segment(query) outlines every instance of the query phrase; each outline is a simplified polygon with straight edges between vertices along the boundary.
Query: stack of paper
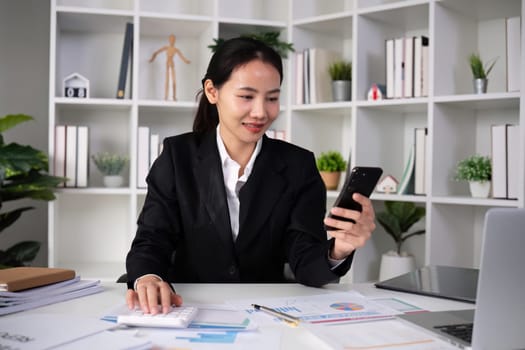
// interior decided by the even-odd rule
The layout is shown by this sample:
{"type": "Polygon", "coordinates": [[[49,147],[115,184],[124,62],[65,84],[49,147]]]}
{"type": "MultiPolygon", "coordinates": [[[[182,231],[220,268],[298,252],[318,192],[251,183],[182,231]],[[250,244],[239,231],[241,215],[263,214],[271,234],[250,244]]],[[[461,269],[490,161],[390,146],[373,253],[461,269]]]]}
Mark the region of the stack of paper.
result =
{"type": "Polygon", "coordinates": [[[103,291],[100,281],[92,281],[82,280],[78,277],[61,282],[39,287],[16,292],[0,292],[0,315],[3,315],[30,309],[83,296],[103,291]]]}

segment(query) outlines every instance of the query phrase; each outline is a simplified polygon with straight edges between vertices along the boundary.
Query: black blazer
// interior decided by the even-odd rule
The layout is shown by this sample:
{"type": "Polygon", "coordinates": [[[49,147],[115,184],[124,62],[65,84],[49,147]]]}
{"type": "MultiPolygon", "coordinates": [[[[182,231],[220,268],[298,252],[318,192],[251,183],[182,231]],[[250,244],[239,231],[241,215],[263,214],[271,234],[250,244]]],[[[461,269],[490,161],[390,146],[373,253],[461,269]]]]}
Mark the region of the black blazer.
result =
{"type": "Polygon", "coordinates": [[[162,153],[154,163],[147,178],[148,190],[143,208],[138,219],[138,228],[126,261],[128,285],[132,286],[135,279],[145,274],[153,273],[170,282],[206,283],[229,282],[284,282],[283,269],[285,262],[289,263],[297,281],[306,285],[317,286],[336,281],[349,270],[352,256],[335,269],[331,270],[327,256],[334,239],[328,240],[323,224],[326,208],[326,190],[317,170],[313,153],[286,142],[263,137],[263,144],[249,179],[240,191],[239,234],[234,242],[232,235],[221,163],[214,131],[203,135],[189,133],[165,139],[162,153]]]}

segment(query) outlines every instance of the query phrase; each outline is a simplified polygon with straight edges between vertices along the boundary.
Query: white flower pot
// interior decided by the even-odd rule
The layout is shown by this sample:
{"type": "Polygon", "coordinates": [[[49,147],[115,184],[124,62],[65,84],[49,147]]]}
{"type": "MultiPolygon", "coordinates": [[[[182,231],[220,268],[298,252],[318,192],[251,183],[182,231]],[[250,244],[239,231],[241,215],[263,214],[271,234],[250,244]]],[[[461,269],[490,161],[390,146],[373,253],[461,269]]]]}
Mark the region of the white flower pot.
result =
{"type": "Polygon", "coordinates": [[[386,280],[400,275],[415,270],[415,261],[414,257],[409,255],[405,256],[398,256],[397,254],[393,254],[389,252],[382,255],[380,266],[379,281],[386,280]]]}
{"type": "Polygon", "coordinates": [[[491,183],[490,181],[480,182],[476,181],[472,181],[470,182],[469,183],[470,192],[472,196],[472,197],[479,198],[486,198],[488,197],[490,192],[491,183]]]}
{"type": "Polygon", "coordinates": [[[115,188],[113,187],[118,187],[122,186],[123,182],[123,177],[120,175],[107,175],[103,177],[103,182],[106,187],[110,187],[115,188]]]}

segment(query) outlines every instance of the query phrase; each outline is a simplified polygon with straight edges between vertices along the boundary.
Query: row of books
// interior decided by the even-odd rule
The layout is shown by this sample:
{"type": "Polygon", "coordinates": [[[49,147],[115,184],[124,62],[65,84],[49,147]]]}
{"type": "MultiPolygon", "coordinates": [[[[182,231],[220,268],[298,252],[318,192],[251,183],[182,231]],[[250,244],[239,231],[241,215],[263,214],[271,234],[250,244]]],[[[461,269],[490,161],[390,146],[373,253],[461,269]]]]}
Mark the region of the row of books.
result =
{"type": "Polygon", "coordinates": [[[390,39],[386,40],[386,98],[407,98],[428,96],[429,76],[429,39],[425,36],[413,36],[390,39]]]}
{"type": "Polygon", "coordinates": [[[427,140],[428,136],[428,130],[425,126],[420,128],[414,128],[414,137],[410,148],[409,155],[401,180],[398,187],[397,194],[411,194],[422,195],[426,194],[426,149],[428,142],[427,140]]]}
{"type": "Polygon", "coordinates": [[[55,125],[55,132],[54,155],[54,176],[64,177],[68,180],[59,185],[63,187],[88,187],[89,157],[89,129],[87,126],[67,125],[55,125]]]}
{"type": "Polygon", "coordinates": [[[519,129],[519,125],[515,124],[491,125],[491,149],[492,171],[492,198],[514,199],[518,198],[519,157],[520,150],[519,129]]]}
{"type": "Polygon", "coordinates": [[[137,188],[147,188],[146,178],[151,166],[162,150],[162,143],[159,134],[151,133],[150,127],[144,126],[139,126],[138,130],[137,147],[137,188]]]}
{"type": "Polygon", "coordinates": [[[326,102],[332,102],[331,79],[328,70],[329,65],[334,62],[341,59],[340,53],[322,48],[308,48],[295,53],[295,85],[296,89],[295,94],[295,104],[310,104],[326,102]]]}

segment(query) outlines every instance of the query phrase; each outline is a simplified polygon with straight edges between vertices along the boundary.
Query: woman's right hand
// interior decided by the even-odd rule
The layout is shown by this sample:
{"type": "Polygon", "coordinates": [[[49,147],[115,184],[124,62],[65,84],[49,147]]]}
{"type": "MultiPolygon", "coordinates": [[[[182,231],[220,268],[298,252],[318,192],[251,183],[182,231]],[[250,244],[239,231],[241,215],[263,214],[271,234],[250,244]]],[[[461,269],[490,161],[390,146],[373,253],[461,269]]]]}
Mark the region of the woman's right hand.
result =
{"type": "Polygon", "coordinates": [[[156,314],[160,312],[159,304],[161,308],[162,313],[168,313],[172,305],[181,306],[183,301],[181,296],[175,293],[168,283],[154,276],[144,276],[138,280],[135,286],[136,290],[128,289],[126,296],[126,302],[129,308],[133,310],[136,306],[140,307],[143,313],[147,313],[156,314]]]}

